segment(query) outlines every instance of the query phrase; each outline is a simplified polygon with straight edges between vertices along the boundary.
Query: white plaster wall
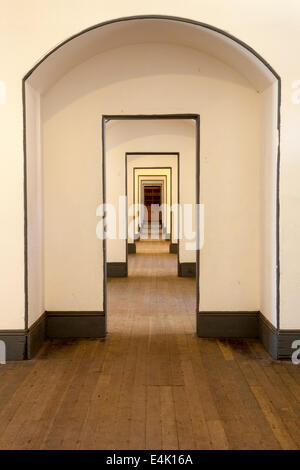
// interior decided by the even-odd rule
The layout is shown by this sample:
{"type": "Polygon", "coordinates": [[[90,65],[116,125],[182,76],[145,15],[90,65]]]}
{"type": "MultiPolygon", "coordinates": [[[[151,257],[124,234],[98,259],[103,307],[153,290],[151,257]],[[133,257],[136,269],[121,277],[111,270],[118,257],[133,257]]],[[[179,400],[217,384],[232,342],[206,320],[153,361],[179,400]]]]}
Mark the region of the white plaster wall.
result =
{"type": "Polygon", "coordinates": [[[221,111],[213,125],[214,111],[210,108],[207,115],[201,121],[201,144],[200,185],[201,201],[204,205],[205,216],[204,237],[204,245],[200,253],[200,311],[257,311],[260,307],[260,157],[260,124],[259,95],[255,94],[250,98],[250,102],[243,105],[241,97],[234,99],[225,92],[219,103],[221,111]]]}
{"type": "Polygon", "coordinates": [[[120,16],[157,13],[192,18],[224,29],[252,46],[276,69],[282,78],[281,191],[280,195],[281,211],[280,253],[281,263],[281,327],[286,328],[300,328],[299,313],[300,302],[299,289],[300,269],[297,260],[300,256],[299,247],[300,228],[298,215],[300,208],[299,188],[300,170],[298,158],[300,145],[298,137],[300,122],[299,105],[291,103],[292,83],[300,77],[300,63],[294,58],[300,55],[299,30],[299,20],[300,6],[298,0],[291,0],[287,5],[279,0],[255,0],[240,2],[236,0],[204,0],[186,3],[172,0],[147,2],[133,1],[129,3],[117,1],[104,4],[96,0],[82,2],[51,0],[40,2],[29,0],[25,4],[16,0],[1,0],[1,33],[4,40],[0,42],[1,78],[7,85],[7,103],[0,106],[0,123],[1,183],[1,246],[0,258],[1,294],[0,329],[24,328],[24,259],[23,151],[21,78],[36,62],[57,44],[75,33],[96,23],[120,16]]]}
{"type": "Polygon", "coordinates": [[[100,147],[101,143],[101,135],[99,121],[93,114],[88,116],[80,111],[81,105],[78,109],[66,109],[68,116],[63,112],[55,116],[55,120],[44,124],[43,143],[44,165],[44,234],[45,256],[45,306],[47,311],[91,311],[102,310],[103,302],[102,280],[103,272],[103,264],[102,241],[96,237],[96,229],[97,223],[100,219],[96,217],[96,209],[102,201],[102,171],[100,147]]]}
{"type": "MultiPolygon", "coordinates": [[[[213,58],[190,49],[160,44],[130,46],[104,53],[75,68],[54,86],[43,98],[43,147],[45,163],[45,286],[47,310],[94,310],[101,309],[102,270],[100,253],[102,245],[95,237],[96,207],[101,200],[101,143],[100,120],[101,114],[121,114],[192,112],[201,112],[201,199],[206,208],[205,244],[201,254],[201,310],[259,310],[259,213],[260,107],[259,96],[242,76],[213,58]],[[165,73],[160,76],[157,72],[163,64],[165,73]],[[182,69],[186,70],[185,76],[179,73],[182,69]],[[138,68],[134,78],[134,67],[138,68]]],[[[182,154],[180,199],[193,202],[195,195],[195,178],[189,177],[195,170],[195,126],[186,122],[187,136],[174,121],[167,131],[162,129],[170,123],[153,121],[151,134],[143,128],[146,122],[124,121],[120,124],[112,122],[107,127],[106,142],[107,152],[144,151],[172,151],[171,145],[182,154]],[[111,129],[118,129],[117,138],[110,140],[111,129]]],[[[116,184],[122,188],[124,167],[115,166],[116,184]]],[[[194,252],[190,251],[186,261],[194,261],[194,252]]]]}

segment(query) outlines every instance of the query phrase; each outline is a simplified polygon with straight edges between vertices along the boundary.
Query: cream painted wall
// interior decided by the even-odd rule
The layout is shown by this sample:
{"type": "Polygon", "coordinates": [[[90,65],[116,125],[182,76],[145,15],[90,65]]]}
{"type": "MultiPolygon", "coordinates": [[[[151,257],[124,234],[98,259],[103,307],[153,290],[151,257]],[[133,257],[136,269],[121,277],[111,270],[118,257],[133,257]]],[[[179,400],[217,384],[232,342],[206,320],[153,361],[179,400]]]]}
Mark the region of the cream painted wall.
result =
{"type": "MultiPolygon", "coordinates": [[[[126,262],[126,240],[118,238],[119,225],[123,224],[123,210],[119,208],[119,196],[125,196],[126,191],[125,186],[125,154],[124,149],[128,143],[114,147],[114,141],[119,139],[118,132],[121,128],[128,125],[122,121],[116,127],[113,125],[107,127],[106,140],[108,150],[106,154],[106,179],[107,183],[106,198],[106,202],[113,205],[116,212],[117,228],[117,234],[116,239],[107,239],[107,262],[126,262]]],[[[128,208],[133,204],[133,166],[169,166],[174,167],[175,178],[177,178],[177,157],[165,156],[128,156],[128,170],[127,174],[128,188],[128,208]]],[[[137,127],[137,137],[142,128],[145,133],[150,135],[153,130],[157,131],[157,126],[147,121],[146,123],[137,127]]],[[[136,172],[136,201],[138,201],[138,174],[153,174],[153,171],[146,170],[136,172]]],[[[159,147],[161,139],[167,141],[166,137],[153,137],[153,145],[159,147]]],[[[170,171],[164,171],[156,170],[157,174],[168,174],[168,184],[169,186],[170,171]]],[[[134,125],[128,124],[131,129],[132,135],[128,134],[128,138],[134,137],[134,125]]],[[[129,233],[128,243],[133,243],[133,234],[129,233]]],[[[129,217],[128,225],[133,228],[133,224],[130,225],[132,217],[129,217]]],[[[136,232],[138,224],[138,218],[136,218],[136,232]]],[[[177,180],[176,181],[176,189],[177,187],[177,180]]],[[[167,222],[168,230],[169,226],[167,222]]]]}
{"type": "Polygon", "coordinates": [[[34,63],[61,41],[88,26],[112,18],[129,15],[158,13],[191,18],[222,28],[249,44],[274,66],[282,78],[281,191],[280,197],[281,211],[280,255],[281,259],[281,328],[300,328],[298,311],[300,306],[299,286],[300,272],[299,263],[295,261],[300,257],[299,235],[300,231],[298,216],[300,208],[299,187],[300,167],[298,159],[299,147],[300,106],[291,102],[292,82],[300,78],[300,63],[295,59],[300,54],[299,31],[299,20],[300,6],[298,0],[292,0],[285,5],[279,0],[252,0],[241,2],[237,0],[205,0],[183,3],[178,0],[167,0],[162,4],[157,0],[150,3],[142,1],[100,3],[96,0],[88,0],[84,3],[71,0],[46,0],[39,2],[28,0],[26,4],[15,0],[1,0],[1,32],[4,40],[0,42],[0,51],[2,67],[0,79],[5,81],[7,88],[6,104],[0,106],[0,152],[5,158],[1,158],[1,200],[6,202],[1,206],[1,262],[0,266],[2,306],[0,316],[0,328],[24,328],[24,242],[23,221],[24,217],[23,190],[22,108],[21,79],[34,63]]]}
{"type": "MultiPolygon", "coordinates": [[[[125,174],[123,175],[125,168],[124,160],[126,151],[131,152],[138,150],[142,152],[157,151],[170,151],[170,141],[173,148],[181,152],[182,158],[185,158],[186,165],[180,170],[186,173],[191,180],[191,184],[187,186],[183,183],[181,189],[182,201],[187,203],[195,201],[195,176],[191,176],[193,166],[195,169],[195,138],[194,127],[191,122],[162,120],[164,121],[121,121],[111,122],[107,127],[106,135],[107,155],[107,172],[108,178],[113,175],[114,180],[114,184],[107,187],[107,201],[118,204],[119,188],[123,188],[123,194],[125,194],[125,174]]],[[[125,241],[111,240],[107,242],[108,250],[108,261],[125,261],[126,253],[125,241]]],[[[177,158],[174,166],[174,157],[162,156],[154,156],[150,158],[154,165],[162,166],[162,160],[165,165],[173,167],[173,173],[177,179],[177,158]]],[[[183,243],[180,252],[185,252],[184,257],[188,261],[195,261],[195,254],[186,252],[184,244],[183,243]]],[[[141,166],[141,161],[146,166],[153,166],[149,164],[149,157],[137,156],[139,163],[135,166],[141,166]]],[[[129,206],[133,203],[132,188],[129,183],[128,190],[128,198],[129,206]]],[[[133,157],[128,156],[128,170],[135,165],[129,163],[133,157]]],[[[128,181],[132,180],[133,176],[128,175],[128,181]]],[[[177,185],[177,181],[173,186],[173,193],[177,185]]],[[[133,242],[133,236],[129,237],[129,242],[133,242]]],[[[177,198],[177,194],[173,194],[173,198],[177,198]]]]}

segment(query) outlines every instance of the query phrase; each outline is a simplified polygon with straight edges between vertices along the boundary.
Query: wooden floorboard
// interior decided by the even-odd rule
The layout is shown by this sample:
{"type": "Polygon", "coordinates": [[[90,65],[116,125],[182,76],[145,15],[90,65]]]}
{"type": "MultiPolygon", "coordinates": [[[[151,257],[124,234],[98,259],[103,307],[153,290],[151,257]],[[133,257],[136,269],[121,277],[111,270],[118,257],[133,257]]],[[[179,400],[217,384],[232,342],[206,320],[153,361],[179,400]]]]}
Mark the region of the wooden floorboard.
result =
{"type": "Polygon", "coordinates": [[[288,362],[273,360],[257,340],[199,339],[195,333],[195,279],[177,277],[177,256],[169,253],[169,242],[144,240],[137,243],[137,253],[129,256],[129,277],[108,279],[108,334],[105,339],[49,340],[32,361],[12,362],[0,367],[0,449],[256,449],[300,449],[300,368],[288,362]]]}

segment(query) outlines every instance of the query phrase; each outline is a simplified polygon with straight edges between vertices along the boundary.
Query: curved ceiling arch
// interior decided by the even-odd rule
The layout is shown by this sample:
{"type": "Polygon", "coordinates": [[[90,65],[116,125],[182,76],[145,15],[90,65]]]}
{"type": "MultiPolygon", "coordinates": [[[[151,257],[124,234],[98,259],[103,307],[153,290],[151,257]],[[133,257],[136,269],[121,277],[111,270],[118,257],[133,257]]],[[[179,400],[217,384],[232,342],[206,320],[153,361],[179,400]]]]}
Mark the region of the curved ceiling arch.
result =
{"type": "Polygon", "coordinates": [[[94,56],[106,51],[128,45],[147,43],[161,43],[183,45],[211,55],[217,59],[227,64],[245,76],[257,91],[262,91],[276,81],[280,81],[280,77],[270,64],[252,48],[242,41],[225,31],[207,24],[184,18],[156,15],[148,15],[118,18],[95,25],[76,34],[61,43],[43,57],[23,78],[23,84],[27,79],[33,87],[41,92],[45,92],[64,75],[73,68],[94,56]]]}

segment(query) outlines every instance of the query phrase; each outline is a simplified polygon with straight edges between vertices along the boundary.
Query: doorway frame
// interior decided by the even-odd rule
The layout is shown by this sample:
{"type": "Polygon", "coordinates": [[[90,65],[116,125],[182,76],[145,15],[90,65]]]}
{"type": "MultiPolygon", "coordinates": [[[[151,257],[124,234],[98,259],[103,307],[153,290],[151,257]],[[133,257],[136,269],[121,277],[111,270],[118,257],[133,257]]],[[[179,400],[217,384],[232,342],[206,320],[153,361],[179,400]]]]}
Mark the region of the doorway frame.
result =
{"type": "MultiPolygon", "coordinates": [[[[135,205],[136,201],[135,200],[135,191],[136,189],[135,184],[135,180],[136,170],[146,170],[150,169],[157,170],[155,169],[163,170],[167,170],[171,173],[169,174],[170,178],[170,205],[172,205],[172,169],[171,167],[162,167],[156,166],[158,167],[134,167],[133,170],[133,204],[135,205]]],[[[156,177],[160,176],[166,178],[166,193],[168,189],[168,175],[166,174],[160,175],[148,174],[150,175],[145,174],[143,175],[138,175],[138,195],[137,204],[140,204],[140,193],[139,195],[140,187],[140,178],[147,177],[156,177]]],[[[134,220],[136,220],[136,218],[134,215],[134,220]]],[[[171,223],[172,225],[172,217],[171,219],[171,223]]],[[[170,230],[171,230],[172,226],[171,224],[170,230]]]]}
{"type": "MultiPolygon", "coordinates": [[[[180,198],[180,152],[176,151],[176,152],[153,152],[125,152],[125,184],[126,198],[128,195],[128,156],[135,156],[133,155],[142,156],[177,156],[177,193],[178,205],[180,198]]],[[[126,252],[126,262],[128,267],[128,215],[127,213],[126,225],[127,223],[126,230],[127,235],[126,252]]],[[[177,229],[179,234],[179,219],[178,221],[178,225],[177,229]]],[[[178,257],[179,247],[176,252],[178,257]]],[[[171,248],[171,253],[175,253],[171,248]]],[[[128,203],[127,205],[127,211],[128,209],[128,203]]],[[[172,245],[172,239],[171,241],[171,247],[172,245]]],[[[150,168],[149,166],[145,168],[150,168]]],[[[178,262],[179,264],[179,257],[178,262]]],[[[134,242],[135,245],[135,239],[134,242]]],[[[134,191],[133,194],[134,196],[134,191]]]]}
{"type": "Polygon", "coordinates": [[[24,173],[23,184],[24,206],[24,329],[20,330],[24,347],[19,350],[19,337],[13,334],[13,330],[9,330],[10,336],[5,336],[6,332],[0,331],[0,338],[4,333],[5,339],[9,338],[8,358],[21,359],[32,357],[42,343],[44,336],[47,337],[48,332],[38,335],[39,341],[33,338],[33,331],[37,325],[45,323],[48,315],[47,311],[39,318],[35,324],[29,325],[29,284],[28,221],[28,201],[27,162],[28,158],[27,151],[26,117],[27,103],[25,86],[27,80],[37,68],[56,52],[72,41],[84,35],[89,32],[109,25],[138,20],[164,20],[191,25],[216,33],[232,42],[232,46],[238,46],[259,61],[261,65],[271,72],[277,84],[277,103],[276,101],[278,139],[276,160],[275,213],[275,233],[276,265],[275,279],[276,285],[276,322],[275,326],[267,321],[264,326],[265,334],[259,336],[269,353],[275,358],[290,357],[292,352],[290,347],[284,349],[279,342],[279,337],[287,346],[287,339],[291,343],[292,339],[298,338],[298,330],[285,331],[280,329],[280,259],[280,180],[281,142],[281,97],[282,85],[281,77],[265,58],[261,55],[251,46],[244,41],[224,30],[214,25],[188,18],[171,15],[144,14],[119,17],[96,23],[71,35],[50,50],[26,72],[22,79],[22,89],[21,87],[23,110],[23,167],[24,173]],[[288,355],[286,349],[290,349],[288,355]]]}
{"type": "MultiPolygon", "coordinates": [[[[161,180],[153,180],[155,179],[150,180],[146,179],[141,179],[146,177],[149,175],[139,175],[138,178],[139,192],[138,197],[139,195],[138,204],[144,204],[144,194],[145,188],[149,187],[150,186],[156,186],[160,188],[161,201],[161,205],[165,203],[164,199],[163,195],[164,197],[165,188],[167,188],[167,186],[165,180],[159,179],[161,180]]],[[[160,175],[165,178],[166,178],[166,175],[160,175]]]]}

